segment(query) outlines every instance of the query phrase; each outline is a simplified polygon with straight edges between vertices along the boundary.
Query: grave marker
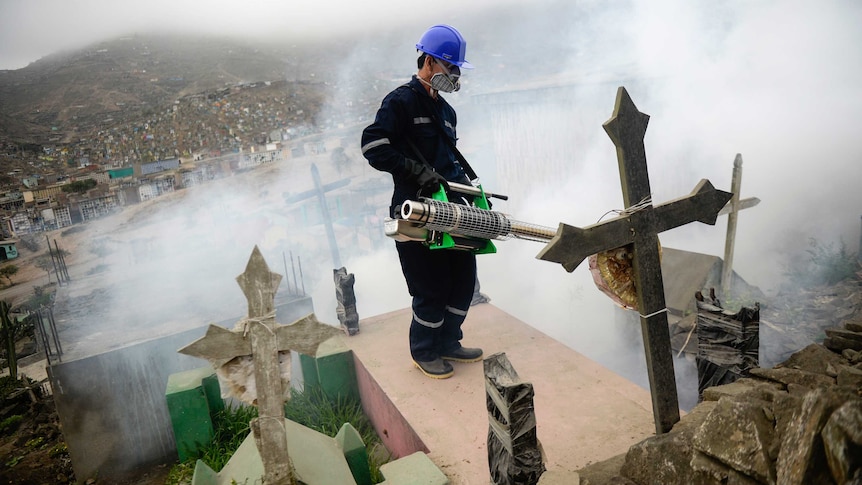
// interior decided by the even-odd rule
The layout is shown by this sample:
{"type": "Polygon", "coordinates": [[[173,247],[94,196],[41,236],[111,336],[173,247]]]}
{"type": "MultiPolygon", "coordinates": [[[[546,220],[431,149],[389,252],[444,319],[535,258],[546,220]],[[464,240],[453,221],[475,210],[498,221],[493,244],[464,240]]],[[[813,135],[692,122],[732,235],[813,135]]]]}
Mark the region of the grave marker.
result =
{"type": "Polygon", "coordinates": [[[264,468],[264,482],[270,485],[295,484],[287,448],[287,440],[285,426],[283,393],[278,355],[280,351],[295,351],[314,356],[320,343],[342,332],[338,329],[318,322],[313,314],[286,326],[275,323],[274,297],[282,276],[270,270],[259,249],[255,245],[244,273],[236,278],[248,301],[248,316],[243,322],[244,332],[236,332],[211,324],[204,336],[179,350],[180,353],[223,363],[237,356],[252,355],[259,417],[252,421],[251,426],[264,468]]]}
{"type": "Polygon", "coordinates": [[[756,206],[760,201],[758,198],[749,198],[740,200],[739,196],[741,189],[742,167],[742,158],[741,154],[737,154],[734,161],[734,167],[732,177],[731,191],[733,195],[731,199],[719,213],[718,215],[728,214],[728,220],[726,241],[721,282],[722,288],[722,296],[726,301],[730,296],[730,291],[732,287],[732,277],[733,273],[732,269],[738,213],[741,210],[756,206]]]}
{"type": "Polygon", "coordinates": [[[555,236],[538,255],[539,259],[560,263],[570,273],[586,258],[601,251],[631,245],[633,254],[634,283],[636,288],[656,430],[657,434],[666,433],[680,419],[660,262],[658,233],[695,221],[714,225],[719,211],[733,195],[715,189],[708,180],[701,180],[691,194],[654,207],[652,203],[650,184],[643,140],[650,116],[638,111],[624,87],[619,87],[617,94],[613,115],[603,126],[616,147],[624,202],[626,209],[619,217],[583,228],[574,227],[561,223],[555,236]]]}

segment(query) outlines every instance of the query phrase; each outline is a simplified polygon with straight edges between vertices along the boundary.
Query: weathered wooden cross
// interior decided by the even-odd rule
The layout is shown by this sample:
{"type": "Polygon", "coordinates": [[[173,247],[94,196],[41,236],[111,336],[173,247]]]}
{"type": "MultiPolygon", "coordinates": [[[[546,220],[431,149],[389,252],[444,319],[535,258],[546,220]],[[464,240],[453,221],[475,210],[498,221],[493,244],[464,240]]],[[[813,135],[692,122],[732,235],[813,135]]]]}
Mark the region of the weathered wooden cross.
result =
{"type": "Polygon", "coordinates": [[[654,419],[657,434],[668,432],[679,419],[679,411],[660,262],[658,233],[695,221],[714,225],[719,211],[733,195],[715,189],[708,180],[701,180],[690,195],[653,207],[651,199],[651,192],[643,140],[650,116],[638,111],[624,87],[619,87],[613,115],[603,126],[616,147],[624,201],[627,210],[620,216],[604,222],[581,228],[560,224],[556,235],[536,257],[561,264],[570,273],[586,258],[599,252],[628,245],[632,246],[634,276],[651,393],[654,419]]]}
{"type": "Polygon", "coordinates": [[[742,158],[741,154],[736,154],[732,176],[731,191],[733,195],[730,201],[719,211],[718,216],[728,214],[728,222],[722,276],[721,280],[722,290],[721,296],[726,300],[730,295],[732,285],[732,271],[735,241],[738,213],[741,210],[756,206],[761,201],[757,198],[749,198],[740,200],[739,196],[741,189],[742,167],[742,158]]]}
{"type": "Polygon", "coordinates": [[[274,298],[281,280],[282,276],[270,270],[259,249],[255,245],[244,272],[236,278],[248,301],[248,316],[244,321],[248,331],[236,332],[211,324],[204,336],[179,350],[183,354],[223,363],[237,356],[252,355],[259,417],[252,421],[251,426],[264,468],[264,483],[283,485],[295,483],[287,449],[287,440],[284,422],[284,402],[279,360],[279,352],[290,350],[314,356],[320,343],[343,332],[335,327],[319,323],[312,313],[290,325],[280,325],[275,322],[274,298]]]}

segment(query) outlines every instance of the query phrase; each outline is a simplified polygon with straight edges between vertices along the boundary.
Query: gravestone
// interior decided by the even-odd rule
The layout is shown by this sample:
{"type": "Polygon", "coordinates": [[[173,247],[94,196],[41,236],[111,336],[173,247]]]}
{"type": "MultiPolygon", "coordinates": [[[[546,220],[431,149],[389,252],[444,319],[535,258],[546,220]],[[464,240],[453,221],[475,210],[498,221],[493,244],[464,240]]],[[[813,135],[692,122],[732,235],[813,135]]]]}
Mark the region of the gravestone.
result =
{"type": "Polygon", "coordinates": [[[695,221],[714,225],[719,211],[730,199],[732,194],[715,189],[708,180],[701,180],[691,194],[653,207],[643,139],[649,118],[646,114],[639,112],[624,87],[619,87],[613,115],[603,126],[616,147],[625,209],[619,217],[583,228],[574,227],[561,223],[555,236],[538,255],[539,259],[560,263],[570,273],[590,255],[611,249],[627,246],[631,248],[634,282],[637,293],[637,304],[643,336],[655,425],[657,434],[667,433],[679,419],[679,409],[660,262],[658,233],[695,221]]]}
{"type": "Polygon", "coordinates": [[[183,354],[225,362],[237,356],[251,355],[254,363],[254,381],[257,392],[258,417],[252,421],[251,427],[264,470],[263,482],[271,485],[294,484],[294,476],[288,453],[284,413],[284,392],[280,375],[279,352],[291,350],[314,356],[319,344],[333,336],[342,333],[337,328],[319,323],[312,314],[290,325],[285,326],[275,323],[274,298],[282,276],[271,271],[256,245],[248,262],[245,272],[236,278],[248,301],[248,316],[242,323],[243,332],[236,332],[211,324],[204,336],[178,351],[183,354]]]}

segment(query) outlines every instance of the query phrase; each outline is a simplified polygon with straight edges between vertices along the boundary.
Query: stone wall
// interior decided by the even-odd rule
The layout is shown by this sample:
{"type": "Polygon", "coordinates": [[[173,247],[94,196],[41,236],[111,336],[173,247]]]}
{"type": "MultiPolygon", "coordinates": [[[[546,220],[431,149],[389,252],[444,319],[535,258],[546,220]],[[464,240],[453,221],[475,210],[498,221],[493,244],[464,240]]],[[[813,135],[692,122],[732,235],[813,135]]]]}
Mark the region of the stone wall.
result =
{"type": "Polygon", "coordinates": [[[862,325],[854,319],[843,323],[841,334],[845,346],[838,346],[834,340],[827,340],[830,348],[820,344],[812,344],[795,353],[787,360],[771,369],[756,368],[751,370],[750,375],[733,383],[705,389],[702,401],[668,433],[649,438],[630,448],[617,476],[608,481],[589,480],[589,474],[582,474],[581,484],[611,483],[644,485],[659,483],[714,484],[862,484],[862,325]]]}

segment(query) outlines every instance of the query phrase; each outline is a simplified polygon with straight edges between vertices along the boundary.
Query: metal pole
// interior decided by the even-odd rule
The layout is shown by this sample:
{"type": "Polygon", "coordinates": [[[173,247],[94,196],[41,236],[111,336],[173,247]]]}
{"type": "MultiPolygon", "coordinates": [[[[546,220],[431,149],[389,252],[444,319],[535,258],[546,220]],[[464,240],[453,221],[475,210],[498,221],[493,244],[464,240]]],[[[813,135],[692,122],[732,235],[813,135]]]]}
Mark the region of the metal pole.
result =
{"type": "MultiPolygon", "coordinates": [[[[46,234],[46,241],[48,245],[49,253],[55,273],[57,277],[58,286],[62,286],[62,279],[58,267],[53,250],[51,248],[51,243],[49,238],[46,234]]],[[[49,283],[50,281],[50,274],[49,276],[49,283]]]]}
{"type": "Polygon", "coordinates": [[[297,295],[299,295],[299,286],[297,280],[296,272],[296,268],[294,262],[292,251],[290,252],[291,266],[294,283],[294,288],[297,295]]]}
{"type": "Polygon", "coordinates": [[[289,294],[291,293],[290,288],[290,278],[287,277],[287,256],[284,255],[284,251],[282,251],[281,254],[281,260],[284,265],[284,280],[287,284],[287,293],[289,294]]]}
{"type": "Polygon", "coordinates": [[[741,186],[742,168],[742,158],[741,154],[737,154],[734,161],[731,190],[732,196],[730,203],[731,207],[728,217],[727,233],[721,283],[722,285],[722,297],[725,301],[729,298],[732,284],[734,246],[739,207],[739,198],[741,186]]]}
{"type": "Polygon", "coordinates": [[[61,357],[63,352],[59,337],[55,319],[53,313],[53,309],[49,307],[47,308],[48,314],[48,319],[49,323],[55,343],[57,351],[57,356],[62,362],[61,357]]]}
{"type": "Polygon", "coordinates": [[[68,273],[64,258],[61,253],[56,239],[54,240],[55,246],[57,253],[58,260],[66,281],[68,282],[70,281],[70,277],[68,273]]]}
{"type": "Polygon", "coordinates": [[[297,261],[299,269],[299,272],[300,282],[302,285],[302,294],[303,296],[307,293],[305,293],[304,280],[302,272],[301,259],[297,256],[297,261]]]}
{"type": "Polygon", "coordinates": [[[857,258],[861,263],[862,261],[862,231],[860,231],[860,242],[859,247],[857,253],[857,258]]]}

